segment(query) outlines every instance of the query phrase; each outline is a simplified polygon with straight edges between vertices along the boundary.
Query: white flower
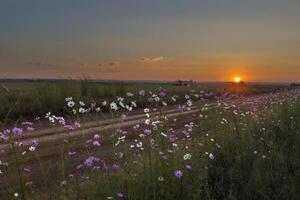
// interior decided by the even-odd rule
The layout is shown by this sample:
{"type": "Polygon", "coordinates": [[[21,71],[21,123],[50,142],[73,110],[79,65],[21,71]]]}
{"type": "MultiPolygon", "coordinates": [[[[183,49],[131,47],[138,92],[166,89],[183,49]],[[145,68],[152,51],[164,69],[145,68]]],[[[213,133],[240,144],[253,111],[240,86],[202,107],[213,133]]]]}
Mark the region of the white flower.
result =
{"type": "Polygon", "coordinates": [[[158,176],[158,181],[162,181],[160,182],[164,181],[164,177],[160,176],[159,178],[158,176]]]}
{"type": "Polygon", "coordinates": [[[115,102],[111,102],[110,106],[111,110],[115,110],[115,111],[119,109],[119,108],[115,102]]]}
{"type": "Polygon", "coordinates": [[[83,101],[79,101],[79,103],[81,106],[85,106],[85,103],[83,101]]]}
{"type": "Polygon", "coordinates": [[[190,160],[192,156],[192,155],[188,153],[184,155],[183,158],[185,160],[190,160]]]}
{"type": "Polygon", "coordinates": [[[51,116],[51,112],[50,112],[46,113],[46,114],[45,118],[49,118],[51,116]]]}
{"type": "Polygon", "coordinates": [[[123,97],[119,97],[118,96],[117,101],[121,102],[125,99],[123,97]]]}
{"type": "Polygon", "coordinates": [[[18,197],[20,195],[18,193],[14,193],[14,197],[18,197]]]}
{"type": "Polygon", "coordinates": [[[126,109],[129,111],[132,111],[134,109],[130,106],[126,105],[126,109]]]}
{"type": "Polygon", "coordinates": [[[191,107],[193,103],[192,102],[190,99],[187,101],[187,105],[190,107],[191,107]]]}
{"type": "Polygon", "coordinates": [[[71,101],[74,99],[72,97],[69,97],[65,98],[65,100],[66,102],[71,101]]]}
{"type": "Polygon", "coordinates": [[[167,135],[165,133],[161,132],[161,135],[165,137],[167,137],[167,135]]]}
{"type": "Polygon", "coordinates": [[[147,108],[145,108],[144,111],[146,113],[148,113],[150,110],[147,108]]]}
{"type": "Polygon", "coordinates": [[[100,106],[99,108],[98,106],[96,109],[96,112],[100,112],[101,110],[100,106]]]}
{"type": "Polygon", "coordinates": [[[147,125],[151,124],[150,123],[150,119],[146,119],[144,123],[147,125]]]}
{"type": "Polygon", "coordinates": [[[125,108],[125,106],[123,102],[121,102],[123,101],[119,102],[119,105],[123,108],[125,108]]]}
{"type": "Polygon", "coordinates": [[[137,105],[135,101],[132,101],[131,104],[135,107],[137,107],[137,105]]]}
{"type": "Polygon", "coordinates": [[[32,146],[30,146],[29,149],[29,151],[33,152],[34,150],[35,152],[36,147],[32,146]]]}
{"type": "Polygon", "coordinates": [[[54,117],[50,117],[48,118],[51,123],[54,123],[55,121],[54,117]]]}
{"type": "Polygon", "coordinates": [[[80,112],[78,113],[85,113],[85,109],[81,107],[80,107],[78,111],[80,112]]]}
{"type": "Polygon", "coordinates": [[[134,94],[130,92],[127,92],[127,96],[130,97],[134,96],[134,94]]]}
{"type": "Polygon", "coordinates": [[[75,106],[75,102],[73,101],[68,101],[67,106],[71,108],[75,106]]]}
{"type": "Polygon", "coordinates": [[[160,101],[160,99],[157,95],[154,99],[156,102],[160,101]]]}
{"type": "Polygon", "coordinates": [[[106,106],[107,104],[106,100],[105,102],[104,100],[102,103],[102,106],[106,106]]]}
{"type": "Polygon", "coordinates": [[[77,113],[76,109],[73,109],[72,111],[74,115],[77,113]]]}
{"type": "Polygon", "coordinates": [[[162,105],[165,106],[167,106],[167,103],[164,101],[162,101],[162,105]]]}
{"type": "Polygon", "coordinates": [[[136,147],[141,148],[143,146],[142,142],[140,142],[136,144],[136,147]]]}
{"type": "Polygon", "coordinates": [[[211,153],[210,152],[209,157],[212,161],[213,160],[215,159],[214,155],[211,153]]]}
{"type": "Polygon", "coordinates": [[[175,97],[171,97],[171,99],[175,102],[176,102],[176,98],[175,97]]]}

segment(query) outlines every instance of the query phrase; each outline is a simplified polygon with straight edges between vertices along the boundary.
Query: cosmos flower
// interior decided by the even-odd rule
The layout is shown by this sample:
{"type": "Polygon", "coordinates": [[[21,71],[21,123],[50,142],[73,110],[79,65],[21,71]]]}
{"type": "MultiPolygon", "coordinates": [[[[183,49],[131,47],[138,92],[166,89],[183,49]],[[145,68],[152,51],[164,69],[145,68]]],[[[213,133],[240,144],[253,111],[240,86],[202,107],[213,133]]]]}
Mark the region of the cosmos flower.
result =
{"type": "Polygon", "coordinates": [[[103,101],[102,104],[102,106],[106,106],[107,105],[107,101],[103,101]]]}
{"type": "Polygon", "coordinates": [[[73,101],[68,101],[67,104],[67,106],[71,108],[75,106],[75,102],[73,101]]]}
{"type": "Polygon", "coordinates": [[[140,96],[145,96],[145,91],[144,90],[140,90],[139,93],[140,96]]]}
{"type": "Polygon", "coordinates": [[[35,152],[36,147],[34,146],[30,146],[29,149],[29,151],[33,152],[34,150],[35,152]]]}
{"type": "Polygon", "coordinates": [[[85,114],[85,109],[81,107],[80,107],[78,111],[78,112],[83,114],[84,112],[85,114]]]}
{"type": "Polygon", "coordinates": [[[183,173],[181,170],[176,170],[175,173],[174,173],[176,178],[180,179],[182,177],[183,173]]]}
{"type": "Polygon", "coordinates": [[[84,162],[85,165],[89,167],[91,167],[95,161],[99,161],[100,159],[96,157],[92,156],[91,156],[87,158],[84,162]]]}
{"type": "Polygon", "coordinates": [[[186,169],[191,170],[192,170],[192,166],[190,165],[186,165],[186,169]]]}
{"type": "Polygon", "coordinates": [[[23,129],[21,128],[16,127],[12,129],[12,133],[16,136],[22,136],[23,134],[23,129]]]}
{"type": "Polygon", "coordinates": [[[192,155],[188,153],[184,155],[183,158],[185,160],[190,160],[192,156],[192,155]]]}
{"type": "Polygon", "coordinates": [[[213,160],[215,159],[214,155],[211,153],[210,152],[209,157],[212,161],[213,160]]]}
{"type": "Polygon", "coordinates": [[[134,95],[134,94],[130,92],[128,92],[125,94],[129,97],[135,96],[134,95]]]}
{"type": "Polygon", "coordinates": [[[115,162],[112,166],[112,169],[116,171],[120,169],[120,165],[116,163],[115,162]]]}
{"type": "Polygon", "coordinates": [[[117,197],[122,198],[124,198],[125,195],[121,192],[118,192],[117,195],[117,197]]]}
{"type": "Polygon", "coordinates": [[[111,110],[115,110],[116,111],[119,109],[116,103],[115,102],[111,102],[110,106],[111,110]]]}
{"type": "Polygon", "coordinates": [[[85,103],[83,101],[79,101],[79,103],[81,106],[85,106],[85,103]]]}

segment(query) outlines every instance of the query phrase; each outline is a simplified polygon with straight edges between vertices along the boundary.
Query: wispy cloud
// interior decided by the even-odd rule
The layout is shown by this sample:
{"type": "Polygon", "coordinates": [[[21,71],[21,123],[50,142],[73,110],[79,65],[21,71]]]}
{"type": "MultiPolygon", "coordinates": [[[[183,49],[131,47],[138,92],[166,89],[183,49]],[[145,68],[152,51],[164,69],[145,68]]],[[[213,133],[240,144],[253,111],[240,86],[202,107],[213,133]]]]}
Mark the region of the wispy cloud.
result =
{"type": "Polygon", "coordinates": [[[157,57],[148,57],[142,58],[142,61],[145,62],[155,62],[164,60],[165,58],[161,56],[157,57]]]}
{"type": "Polygon", "coordinates": [[[91,63],[82,63],[79,65],[83,68],[88,69],[92,69],[97,71],[98,72],[109,73],[121,71],[119,67],[121,63],[120,61],[110,61],[108,62],[91,63]]]}
{"type": "Polygon", "coordinates": [[[27,62],[24,64],[36,67],[55,67],[62,66],[62,64],[55,63],[51,63],[42,61],[33,61],[35,62],[29,61],[31,62],[27,62]]]}

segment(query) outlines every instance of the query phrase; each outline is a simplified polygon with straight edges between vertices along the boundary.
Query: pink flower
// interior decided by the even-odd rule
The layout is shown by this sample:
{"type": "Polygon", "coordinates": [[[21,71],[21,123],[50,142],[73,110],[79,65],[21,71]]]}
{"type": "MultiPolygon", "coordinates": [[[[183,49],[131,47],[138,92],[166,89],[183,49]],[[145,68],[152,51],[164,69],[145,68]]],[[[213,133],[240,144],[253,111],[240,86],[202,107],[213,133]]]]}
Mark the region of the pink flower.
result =
{"type": "Polygon", "coordinates": [[[144,96],[145,95],[145,91],[144,90],[140,90],[139,93],[140,96],[144,96]]]}

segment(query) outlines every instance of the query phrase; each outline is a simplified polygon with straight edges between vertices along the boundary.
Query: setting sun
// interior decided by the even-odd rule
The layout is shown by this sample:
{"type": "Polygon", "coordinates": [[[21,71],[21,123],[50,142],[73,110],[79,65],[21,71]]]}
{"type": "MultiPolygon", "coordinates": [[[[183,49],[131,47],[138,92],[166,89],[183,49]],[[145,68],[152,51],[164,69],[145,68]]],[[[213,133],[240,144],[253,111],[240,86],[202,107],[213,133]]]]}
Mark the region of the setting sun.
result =
{"type": "Polygon", "coordinates": [[[238,83],[241,82],[241,77],[237,76],[235,77],[234,78],[234,82],[238,83]]]}

